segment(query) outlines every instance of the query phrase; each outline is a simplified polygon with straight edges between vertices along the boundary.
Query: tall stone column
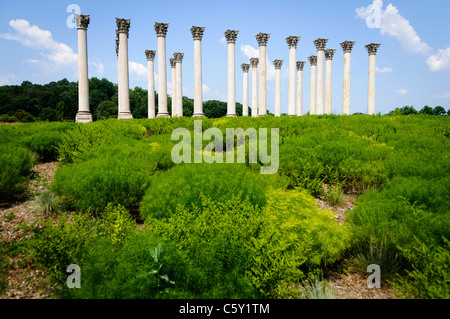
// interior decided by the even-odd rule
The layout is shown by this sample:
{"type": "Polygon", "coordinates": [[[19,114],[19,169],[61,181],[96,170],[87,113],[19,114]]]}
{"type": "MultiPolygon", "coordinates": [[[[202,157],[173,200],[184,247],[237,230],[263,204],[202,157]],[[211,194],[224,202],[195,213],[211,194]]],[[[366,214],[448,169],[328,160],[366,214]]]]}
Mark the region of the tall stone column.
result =
{"type": "Polygon", "coordinates": [[[317,56],[309,56],[308,59],[310,63],[311,68],[310,73],[310,112],[309,110],[310,115],[315,115],[316,113],[316,78],[317,60],[317,56]]]}
{"type": "Polygon", "coordinates": [[[376,69],[376,55],[377,51],[381,44],[372,43],[365,46],[368,51],[369,55],[369,68],[368,91],[368,101],[367,114],[371,115],[375,115],[375,99],[376,95],[375,91],[376,69]]]}
{"type": "Polygon", "coordinates": [[[227,40],[228,48],[228,66],[227,97],[227,117],[232,117],[236,116],[236,96],[235,73],[235,42],[239,31],[235,30],[227,30],[224,34],[227,40]]]}
{"type": "Polygon", "coordinates": [[[258,87],[257,83],[258,77],[258,67],[259,59],[257,58],[250,58],[250,64],[252,68],[252,79],[251,100],[251,106],[252,112],[251,116],[253,117],[257,117],[258,115],[258,87]]]}
{"type": "Polygon", "coordinates": [[[75,118],[76,122],[86,123],[92,121],[92,115],[90,111],[89,102],[89,91],[88,68],[87,41],[87,30],[90,20],[89,15],[74,14],[74,17],[77,29],[78,37],[78,111],[75,118]]]}
{"type": "Polygon", "coordinates": [[[193,117],[199,117],[204,116],[203,112],[202,95],[202,53],[201,42],[205,28],[206,27],[202,27],[193,26],[190,30],[193,37],[194,43],[194,110],[193,117]]]}
{"type": "Polygon", "coordinates": [[[296,87],[296,51],[297,45],[300,39],[300,36],[290,36],[286,38],[286,41],[289,46],[289,71],[288,94],[288,115],[296,115],[296,101],[295,103],[296,93],[295,91],[296,87]]]}
{"type": "Polygon", "coordinates": [[[303,114],[303,70],[305,62],[303,61],[298,61],[296,62],[297,72],[297,103],[296,112],[297,116],[302,116],[303,114]]]}
{"type": "Polygon", "coordinates": [[[155,103],[155,97],[154,76],[154,59],[156,54],[156,50],[146,50],[145,53],[147,59],[148,69],[148,118],[155,118],[156,114],[155,103]]]}
{"type": "Polygon", "coordinates": [[[168,23],[160,23],[156,22],[154,26],[157,35],[158,69],[158,112],[157,117],[169,117],[167,103],[167,86],[166,53],[166,45],[165,40],[168,28],[168,23]]]}
{"type": "Polygon", "coordinates": [[[130,111],[129,92],[129,88],[128,43],[128,39],[130,24],[130,19],[120,19],[116,18],[117,31],[118,37],[118,105],[118,119],[131,119],[132,115],[130,111]]]}
{"type": "Polygon", "coordinates": [[[171,87],[171,97],[172,95],[171,104],[171,116],[174,117],[176,116],[177,104],[176,82],[176,63],[174,58],[169,58],[169,62],[171,67],[171,78],[172,82],[171,87]]]}
{"type": "Polygon", "coordinates": [[[331,115],[332,111],[332,61],[334,54],[336,50],[332,49],[327,49],[325,52],[326,63],[325,84],[325,114],[331,115]]]}
{"type": "Polygon", "coordinates": [[[354,41],[345,41],[340,44],[343,49],[344,53],[344,67],[343,90],[343,112],[342,110],[343,115],[350,115],[350,87],[351,65],[351,52],[353,47],[355,43],[354,41]]]}
{"type": "Polygon", "coordinates": [[[179,117],[183,116],[182,91],[182,62],[184,55],[184,53],[183,53],[178,52],[174,53],[174,58],[176,65],[176,93],[177,99],[175,116],[179,116],[179,117]]]}
{"type": "Polygon", "coordinates": [[[246,63],[240,65],[243,71],[243,103],[242,116],[248,116],[248,107],[249,103],[248,90],[248,79],[250,64],[244,64],[246,63]]]}
{"type": "Polygon", "coordinates": [[[328,39],[323,39],[319,38],[314,41],[317,51],[317,72],[316,103],[316,114],[322,115],[324,110],[324,56],[325,52],[324,52],[326,44],[328,41],[328,39]]]}
{"type": "Polygon", "coordinates": [[[269,37],[270,39],[270,34],[266,33],[258,33],[256,36],[256,40],[258,41],[259,49],[259,96],[258,115],[261,116],[267,115],[267,86],[266,57],[266,48],[269,37]]]}
{"type": "Polygon", "coordinates": [[[284,60],[274,60],[273,63],[275,67],[275,107],[274,114],[277,118],[281,116],[281,69],[283,61],[284,60]]]}

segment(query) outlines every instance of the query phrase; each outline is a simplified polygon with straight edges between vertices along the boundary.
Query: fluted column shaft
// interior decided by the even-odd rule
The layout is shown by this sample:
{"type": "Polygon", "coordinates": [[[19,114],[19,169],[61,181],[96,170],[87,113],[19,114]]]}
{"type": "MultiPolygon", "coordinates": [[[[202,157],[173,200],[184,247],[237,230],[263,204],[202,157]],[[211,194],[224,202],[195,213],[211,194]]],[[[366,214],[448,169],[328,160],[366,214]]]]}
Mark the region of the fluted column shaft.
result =
{"type": "Polygon", "coordinates": [[[316,104],[315,113],[318,115],[322,115],[324,110],[324,60],[325,54],[324,50],[328,39],[320,39],[315,40],[314,43],[317,49],[317,75],[316,98],[316,104]]]}
{"type": "Polygon", "coordinates": [[[168,111],[167,98],[167,81],[166,58],[166,36],[168,27],[168,23],[155,23],[154,27],[157,35],[158,71],[158,113],[157,117],[169,117],[168,111]]]}
{"type": "Polygon", "coordinates": [[[281,116],[281,68],[283,61],[284,60],[275,60],[273,61],[275,68],[275,103],[274,114],[277,118],[281,116]]]}
{"type": "Polygon", "coordinates": [[[194,41],[194,110],[193,117],[198,117],[203,116],[202,93],[202,51],[201,42],[205,28],[206,27],[200,27],[192,26],[191,31],[194,41]]]}
{"type": "Polygon", "coordinates": [[[344,51],[344,67],[343,90],[343,107],[342,111],[343,115],[350,115],[350,89],[351,67],[351,52],[352,48],[355,43],[354,41],[345,41],[340,44],[344,51]]]}
{"type": "Polygon", "coordinates": [[[176,116],[177,104],[178,100],[177,99],[177,95],[176,91],[177,87],[176,78],[176,63],[174,58],[169,58],[169,63],[171,67],[171,97],[172,95],[171,104],[171,116],[174,117],[176,116]]]}
{"type": "Polygon", "coordinates": [[[290,36],[285,40],[289,46],[289,71],[288,94],[288,115],[296,115],[296,90],[295,92],[296,86],[296,50],[298,42],[301,37],[295,36],[290,36]]]}
{"type": "Polygon", "coordinates": [[[304,61],[299,61],[296,63],[297,67],[297,97],[296,112],[297,116],[302,116],[303,114],[303,73],[304,61]]]}
{"type": "Polygon", "coordinates": [[[375,91],[376,71],[376,54],[380,44],[375,44],[373,43],[365,46],[368,51],[369,55],[369,68],[368,91],[368,99],[367,114],[372,115],[376,114],[375,113],[375,99],[376,95],[375,91]]]}
{"type": "Polygon", "coordinates": [[[92,121],[92,116],[90,111],[89,102],[89,90],[88,67],[87,40],[87,28],[90,21],[89,15],[74,14],[74,16],[77,28],[78,38],[78,112],[76,115],[76,122],[80,122],[83,123],[92,121]]]}
{"type": "Polygon", "coordinates": [[[258,115],[258,67],[259,59],[257,58],[252,58],[250,59],[250,63],[252,70],[252,78],[251,99],[251,104],[252,112],[251,116],[253,117],[257,117],[258,115]]]}
{"type": "Polygon", "coordinates": [[[310,110],[309,112],[311,116],[316,114],[316,78],[317,72],[316,74],[317,66],[317,57],[315,56],[311,56],[307,59],[309,59],[311,67],[310,74],[310,107],[309,105],[310,110]]]}
{"type": "Polygon", "coordinates": [[[242,108],[243,106],[242,112],[242,116],[248,116],[249,101],[248,90],[248,76],[249,72],[250,64],[242,64],[241,67],[243,71],[243,99],[242,108]]]}
{"type": "Polygon", "coordinates": [[[335,50],[329,49],[325,51],[326,64],[325,85],[325,114],[331,115],[332,111],[332,61],[335,50]]]}
{"type": "Polygon", "coordinates": [[[130,24],[130,19],[116,19],[116,23],[118,28],[118,41],[119,39],[118,55],[118,119],[128,119],[133,118],[130,111],[129,92],[129,82],[128,47],[128,35],[130,24]]]}
{"type": "Polygon", "coordinates": [[[227,40],[228,48],[228,65],[227,63],[228,68],[227,75],[227,116],[232,117],[236,116],[236,86],[235,82],[236,78],[235,71],[235,42],[239,31],[235,30],[227,30],[224,34],[227,40]]]}
{"type": "Polygon", "coordinates": [[[178,53],[178,52],[174,54],[174,57],[176,65],[176,101],[177,99],[176,105],[175,116],[179,116],[179,117],[183,116],[183,108],[182,95],[183,97],[182,90],[182,61],[184,54],[182,53],[178,53]]]}
{"type": "Polygon", "coordinates": [[[154,76],[154,59],[156,52],[156,51],[151,50],[147,50],[146,49],[145,54],[147,58],[148,72],[148,118],[156,118],[155,101],[155,97],[154,76]]]}
{"type": "Polygon", "coordinates": [[[256,36],[259,46],[259,88],[258,97],[259,101],[258,108],[258,115],[261,116],[267,115],[267,83],[266,60],[266,50],[267,42],[270,37],[270,34],[264,33],[260,33],[256,36]]]}

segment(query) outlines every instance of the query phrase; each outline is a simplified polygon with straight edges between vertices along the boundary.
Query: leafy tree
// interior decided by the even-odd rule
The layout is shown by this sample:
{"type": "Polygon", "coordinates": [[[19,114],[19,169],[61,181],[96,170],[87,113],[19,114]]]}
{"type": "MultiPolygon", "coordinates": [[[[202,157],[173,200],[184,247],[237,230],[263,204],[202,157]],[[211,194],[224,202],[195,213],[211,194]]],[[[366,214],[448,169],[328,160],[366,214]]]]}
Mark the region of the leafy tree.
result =
{"type": "Polygon", "coordinates": [[[432,108],[426,105],[426,106],[423,107],[419,112],[419,114],[423,114],[434,115],[434,112],[432,108]]]}
{"type": "Polygon", "coordinates": [[[441,106],[436,106],[433,111],[434,111],[434,115],[445,115],[446,113],[445,109],[441,106]]]}
{"type": "Polygon", "coordinates": [[[102,101],[99,105],[96,111],[96,116],[97,120],[101,120],[111,118],[117,118],[118,112],[118,107],[114,102],[110,101],[102,101]]]}

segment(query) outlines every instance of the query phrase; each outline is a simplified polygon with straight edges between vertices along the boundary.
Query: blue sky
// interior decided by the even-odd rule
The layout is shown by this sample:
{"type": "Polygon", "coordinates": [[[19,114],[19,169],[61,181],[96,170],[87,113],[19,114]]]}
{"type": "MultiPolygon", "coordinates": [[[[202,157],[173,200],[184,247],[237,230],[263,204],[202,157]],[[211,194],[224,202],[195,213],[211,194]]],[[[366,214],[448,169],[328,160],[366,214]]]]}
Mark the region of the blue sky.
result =
{"type": "MultiPolygon", "coordinates": [[[[0,2],[0,85],[19,84],[25,80],[43,84],[64,78],[77,81],[77,33],[75,28],[70,28],[71,4],[78,6],[83,14],[89,14],[91,18],[88,34],[89,75],[117,83],[117,58],[115,52],[115,18],[130,18],[131,22],[129,41],[130,87],[147,87],[145,49],[156,49],[157,40],[154,28],[154,22],[170,23],[166,39],[166,52],[168,59],[175,52],[183,52],[183,95],[193,98],[193,40],[189,30],[193,25],[206,27],[202,43],[204,100],[217,99],[226,101],[227,79],[227,50],[224,32],[228,29],[239,30],[236,45],[236,100],[242,103],[242,71],[240,65],[254,55],[258,47],[255,35],[260,32],[271,33],[267,48],[267,54],[270,61],[267,82],[269,111],[274,112],[274,73],[272,61],[276,59],[284,60],[282,71],[282,112],[287,112],[288,78],[288,46],[284,39],[293,34],[301,37],[297,50],[297,61],[307,61],[308,56],[317,54],[313,41],[317,38],[329,38],[327,48],[337,49],[333,62],[333,113],[342,114],[343,51],[338,44],[346,40],[356,41],[352,54],[351,112],[367,112],[368,55],[364,45],[374,42],[382,44],[377,55],[377,81],[376,112],[386,113],[396,107],[413,104],[418,110],[425,105],[450,107],[450,0],[421,1],[417,0],[383,0],[253,1],[177,1],[173,0],[159,1],[83,1],[71,0],[27,1],[17,0],[0,2]]],[[[304,67],[304,113],[308,112],[309,100],[309,61],[304,67]]],[[[168,62],[167,75],[170,95],[171,72],[168,62]]]]}

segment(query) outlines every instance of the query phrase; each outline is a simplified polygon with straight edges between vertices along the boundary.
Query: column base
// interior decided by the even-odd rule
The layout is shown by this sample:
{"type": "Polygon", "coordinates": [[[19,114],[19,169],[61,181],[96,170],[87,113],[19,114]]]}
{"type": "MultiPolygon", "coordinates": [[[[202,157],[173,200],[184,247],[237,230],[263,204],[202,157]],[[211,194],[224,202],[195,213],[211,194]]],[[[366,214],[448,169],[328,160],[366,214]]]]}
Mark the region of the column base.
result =
{"type": "Polygon", "coordinates": [[[158,113],[156,117],[157,118],[161,117],[166,118],[170,118],[170,115],[167,113],[158,113]]]}
{"type": "Polygon", "coordinates": [[[118,119],[121,120],[132,119],[133,117],[131,113],[129,112],[125,113],[119,113],[118,115],[118,119]]]}
{"type": "Polygon", "coordinates": [[[236,114],[227,114],[226,117],[236,117],[236,114]]]}
{"type": "Polygon", "coordinates": [[[202,113],[195,113],[191,116],[194,117],[204,117],[206,116],[202,113]]]}
{"type": "Polygon", "coordinates": [[[84,111],[79,111],[76,115],[75,121],[81,123],[85,123],[92,122],[92,114],[90,112],[84,111]]]}

